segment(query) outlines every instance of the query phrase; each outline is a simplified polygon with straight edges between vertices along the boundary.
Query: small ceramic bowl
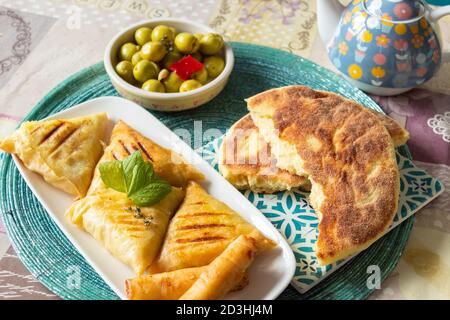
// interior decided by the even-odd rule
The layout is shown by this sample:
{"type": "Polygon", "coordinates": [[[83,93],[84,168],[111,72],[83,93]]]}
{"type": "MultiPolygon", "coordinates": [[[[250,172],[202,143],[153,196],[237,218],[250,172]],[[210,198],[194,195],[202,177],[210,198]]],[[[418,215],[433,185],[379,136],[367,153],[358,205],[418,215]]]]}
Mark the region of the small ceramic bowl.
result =
{"type": "Polygon", "coordinates": [[[117,58],[120,46],[129,41],[134,41],[134,32],[139,28],[145,26],[153,27],[162,24],[175,28],[181,32],[200,33],[204,34],[209,33],[214,33],[214,30],[204,25],[191,21],[180,19],[153,19],[132,25],[119,33],[110,41],[106,48],[104,56],[104,65],[107,73],[113,85],[120,95],[127,99],[135,102],[146,108],[161,111],[180,111],[195,108],[210,101],[222,91],[228,80],[234,65],[234,55],[231,46],[225,43],[222,55],[225,61],[225,68],[219,76],[200,88],[191,91],[180,93],[164,93],[148,92],[132,85],[123,80],[115,71],[115,66],[119,62],[117,58]]]}

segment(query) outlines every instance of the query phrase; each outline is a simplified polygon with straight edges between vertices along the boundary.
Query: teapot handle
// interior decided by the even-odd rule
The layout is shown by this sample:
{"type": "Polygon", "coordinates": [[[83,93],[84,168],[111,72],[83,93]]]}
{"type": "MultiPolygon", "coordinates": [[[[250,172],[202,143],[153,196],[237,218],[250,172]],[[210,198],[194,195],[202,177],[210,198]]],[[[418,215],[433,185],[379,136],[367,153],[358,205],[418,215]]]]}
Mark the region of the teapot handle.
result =
{"type": "Polygon", "coordinates": [[[433,10],[429,15],[429,19],[434,22],[447,15],[450,15],[450,5],[447,5],[433,10]]]}

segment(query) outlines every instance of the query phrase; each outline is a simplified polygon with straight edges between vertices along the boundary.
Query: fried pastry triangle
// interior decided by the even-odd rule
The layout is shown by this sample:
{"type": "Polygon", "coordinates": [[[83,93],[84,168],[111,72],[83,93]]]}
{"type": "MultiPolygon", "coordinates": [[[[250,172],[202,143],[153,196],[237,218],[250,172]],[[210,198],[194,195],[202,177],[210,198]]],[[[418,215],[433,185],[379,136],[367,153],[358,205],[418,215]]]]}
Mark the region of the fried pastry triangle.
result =
{"type": "Polygon", "coordinates": [[[98,241],[113,255],[129,266],[139,275],[152,263],[160,248],[170,219],[184,197],[183,189],[173,187],[171,192],[158,203],[151,206],[138,208],[127,198],[126,194],[109,189],[90,195],[73,203],[67,211],[67,215],[70,221],[89,233],[98,241]]]}
{"type": "Polygon", "coordinates": [[[185,199],[170,223],[159,258],[155,262],[149,269],[151,273],[162,272],[207,265],[223,252],[228,245],[240,235],[252,234],[260,250],[273,247],[274,243],[265,237],[255,228],[225,204],[209,195],[201,186],[194,182],[190,182],[187,187],[185,199]]]}
{"type": "Polygon", "coordinates": [[[50,184],[68,193],[81,197],[85,195],[89,187],[96,164],[103,152],[102,140],[104,136],[108,119],[105,113],[70,119],[30,121],[24,123],[9,137],[0,142],[0,149],[17,155],[28,169],[38,173],[50,184]]]}
{"type": "MultiPolygon", "coordinates": [[[[99,162],[99,164],[105,161],[121,160],[131,155],[134,151],[139,150],[144,160],[152,162],[156,174],[161,178],[167,181],[172,185],[178,187],[184,187],[189,180],[200,181],[204,179],[204,175],[189,164],[178,154],[157,144],[130,127],[120,119],[113,129],[109,146],[106,148],[103,156],[99,162]]],[[[100,177],[99,170],[96,170],[90,187],[88,193],[92,194],[105,189],[105,186],[100,177]]]]}

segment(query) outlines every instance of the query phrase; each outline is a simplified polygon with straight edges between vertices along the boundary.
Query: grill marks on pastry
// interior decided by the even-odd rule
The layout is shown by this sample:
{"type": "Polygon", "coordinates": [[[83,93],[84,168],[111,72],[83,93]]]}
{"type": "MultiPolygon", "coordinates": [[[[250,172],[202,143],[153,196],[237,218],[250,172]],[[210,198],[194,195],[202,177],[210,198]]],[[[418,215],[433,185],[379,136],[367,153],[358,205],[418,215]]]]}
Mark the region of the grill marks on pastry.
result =
{"type": "Polygon", "coordinates": [[[133,152],[133,150],[129,151],[131,150],[126,146],[122,140],[118,140],[118,142],[121,146],[123,150],[128,156],[132,154],[133,152]]]}
{"type": "Polygon", "coordinates": [[[140,220],[136,219],[129,213],[118,213],[115,217],[115,222],[127,231],[128,236],[134,238],[144,238],[145,228],[144,224],[140,220]]]}
{"type": "MultiPolygon", "coordinates": [[[[66,123],[63,122],[61,122],[58,124],[53,128],[46,133],[39,142],[38,145],[42,145],[42,144],[53,136],[58,130],[60,128],[66,123]]],[[[36,127],[38,128],[34,129],[32,133],[36,131],[38,129],[42,127],[36,127]]]]}
{"type": "Polygon", "coordinates": [[[224,216],[228,216],[228,213],[212,212],[198,212],[179,216],[179,220],[175,228],[175,232],[178,236],[174,242],[180,244],[206,242],[214,242],[226,240],[231,240],[227,236],[221,233],[221,230],[225,228],[234,228],[234,226],[229,224],[223,223],[219,221],[212,221],[209,217],[213,217],[212,219],[216,219],[215,217],[224,216]],[[197,232],[194,237],[186,237],[185,234],[191,234],[192,231],[197,232]],[[196,221],[192,217],[205,217],[207,218],[202,222],[201,218],[196,221]],[[217,235],[216,231],[220,233],[217,235]]]}
{"type": "Polygon", "coordinates": [[[60,138],[57,145],[53,147],[50,151],[50,154],[52,154],[56,152],[65,142],[69,140],[69,138],[75,134],[78,131],[79,127],[75,127],[77,128],[71,128],[68,132],[67,134],[60,138]]]}
{"type": "Polygon", "coordinates": [[[204,201],[196,201],[198,202],[193,202],[189,204],[191,205],[204,205],[207,203],[204,201]]]}
{"type": "MultiPolygon", "coordinates": [[[[79,130],[81,126],[72,124],[64,121],[60,121],[57,125],[52,128],[42,137],[38,144],[40,146],[47,145],[48,149],[47,150],[48,154],[51,155],[55,154],[65,143],[68,143],[69,139],[79,130]]],[[[32,130],[36,132],[36,129],[32,130]]]]}
{"type": "Polygon", "coordinates": [[[193,217],[208,216],[225,216],[229,215],[228,213],[206,212],[195,212],[197,213],[193,213],[187,214],[179,215],[180,218],[189,218],[193,217]]]}
{"type": "Polygon", "coordinates": [[[226,224],[216,223],[211,223],[209,224],[197,224],[182,226],[181,226],[176,230],[187,230],[198,229],[213,228],[230,227],[234,227],[226,224]]]}
{"type": "MultiPolygon", "coordinates": [[[[122,140],[118,140],[119,145],[120,145],[123,152],[128,156],[135,152],[136,151],[140,150],[144,160],[148,160],[152,162],[153,162],[153,160],[149,152],[148,151],[141,142],[138,141],[132,142],[128,145],[123,142],[122,140]]],[[[119,160],[117,156],[114,153],[113,156],[116,160],[119,160]]]]}
{"type": "Polygon", "coordinates": [[[178,243],[183,244],[190,243],[207,242],[211,242],[227,240],[228,238],[220,236],[207,236],[203,237],[199,237],[190,239],[186,238],[176,239],[175,242],[178,243]]]}
{"type": "Polygon", "coordinates": [[[150,154],[142,144],[142,143],[138,141],[137,144],[139,148],[150,161],[153,162],[153,160],[150,154]]]}

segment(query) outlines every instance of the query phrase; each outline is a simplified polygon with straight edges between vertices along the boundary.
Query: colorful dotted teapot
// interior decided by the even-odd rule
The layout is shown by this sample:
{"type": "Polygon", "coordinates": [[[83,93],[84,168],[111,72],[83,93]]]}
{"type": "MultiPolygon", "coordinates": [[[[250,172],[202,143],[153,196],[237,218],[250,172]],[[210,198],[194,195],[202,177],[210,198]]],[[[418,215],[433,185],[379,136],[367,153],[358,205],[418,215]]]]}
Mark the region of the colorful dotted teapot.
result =
{"type": "Polygon", "coordinates": [[[327,46],[329,58],[334,65],[347,79],[358,87],[367,92],[379,95],[394,95],[411,89],[430,79],[437,71],[441,62],[442,51],[438,25],[436,21],[445,15],[450,14],[450,5],[433,10],[426,2],[418,0],[354,0],[345,8],[336,0],[318,0],[318,21],[320,34],[327,46]]]}

